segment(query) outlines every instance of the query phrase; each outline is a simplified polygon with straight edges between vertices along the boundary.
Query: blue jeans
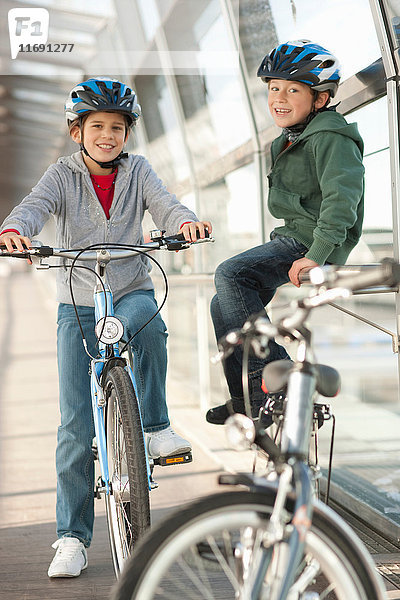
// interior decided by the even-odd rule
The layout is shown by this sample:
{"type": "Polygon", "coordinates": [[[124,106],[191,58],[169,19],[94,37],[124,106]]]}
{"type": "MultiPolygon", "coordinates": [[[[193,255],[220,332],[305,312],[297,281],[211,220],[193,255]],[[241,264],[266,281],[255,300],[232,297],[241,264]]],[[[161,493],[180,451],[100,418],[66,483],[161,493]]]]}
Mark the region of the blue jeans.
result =
{"type": "MultiPolygon", "coordinates": [[[[59,304],[57,342],[61,423],[58,432],[58,441],[56,453],[57,485],[57,537],[69,536],[79,538],[87,547],[91,544],[94,516],[94,464],[91,446],[94,433],[91,399],[89,369],[90,360],[84,349],[73,306],[68,304],[59,304]]],[[[159,314],[131,342],[135,364],[135,374],[139,399],[145,432],[165,429],[169,424],[165,393],[165,386],[167,363],[166,343],[167,335],[165,324],[159,314]]],[[[126,340],[149,319],[158,308],[152,290],[137,290],[126,295],[115,303],[115,315],[123,322],[126,340]]],[[[97,355],[94,327],[94,307],[79,306],[78,311],[90,352],[93,356],[97,355]]]]}
{"type": "MultiPolygon", "coordinates": [[[[225,261],[218,266],[215,275],[216,294],[211,301],[211,314],[217,341],[231,330],[241,328],[250,315],[261,312],[272,299],[278,287],[289,281],[288,272],[293,262],[303,257],[307,251],[307,247],[292,238],[277,235],[273,231],[270,242],[248,250],[225,261]]],[[[249,361],[249,387],[252,400],[260,393],[262,370],[267,363],[276,360],[290,358],[285,349],[274,341],[270,341],[270,355],[264,360],[252,356],[249,361]]],[[[242,351],[240,347],[235,349],[234,353],[224,361],[224,372],[231,397],[235,399],[243,399],[242,380],[242,351]]]]}

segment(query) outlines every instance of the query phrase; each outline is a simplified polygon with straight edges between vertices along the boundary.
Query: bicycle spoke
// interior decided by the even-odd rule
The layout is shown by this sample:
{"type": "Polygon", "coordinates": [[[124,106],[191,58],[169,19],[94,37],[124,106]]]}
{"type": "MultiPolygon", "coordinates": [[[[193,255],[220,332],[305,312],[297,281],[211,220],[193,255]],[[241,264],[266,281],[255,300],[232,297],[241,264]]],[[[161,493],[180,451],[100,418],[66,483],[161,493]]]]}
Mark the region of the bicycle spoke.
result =
{"type": "Polygon", "coordinates": [[[336,585],[333,583],[331,583],[320,595],[320,596],[319,600],[323,600],[327,597],[330,592],[335,590],[336,589],[336,585]]]}
{"type": "Polygon", "coordinates": [[[226,530],[224,530],[222,534],[223,541],[227,558],[229,563],[231,563],[230,567],[232,571],[235,569],[235,564],[234,557],[232,552],[233,544],[232,536],[230,532],[226,530]]]}
{"type": "Polygon", "coordinates": [[[194,547],[191,547],[190,552],[191,550],[191,555],[196,566],[199,572],[199,576],[200,576],[209,598],[211,599],[214,598],[211,585],[207,571],[205,567],[203,559],[199,552],[198,546],[194,547]]]}
{"type": "MultiPolygon", "coordinates": [[[[278,597],[287,571],[290,554],[287,542],[274,542],[267,548],[262,544],[276,499],[275,491],[267,488],[261,492],[237,492],[219,493],[201,500],[172,516],[166,523],[159,526],[144,539],[122,576],[125,588],[129,580],[130,598],[175,600],[182,598],[189,600],[248,600],[257,593],[260,598],[278,597]]],[[[306,536],[305,553],[296,570],[294,580],[287,596],[291,598],[313,597],[323,600],[381,600],[384,596],[376,592],[376,573],[368,556],[362,551],[349,530],[342,530],[336,519],[319,503],[314,507],[313,522],[306,536]]],[[[288,500],[287,510],[292,513],[293,503],[288,500]]],[[[118,596],[113,600],[126,600],[126,596],[118,596]]]]}
{"type": "MultiPolygon", "coordinates": [[[[215,597],[210,588],[208,578],[207,579],[207,585],[208,586],[204,587],[203,582],[200,578],[187,563],[186,559],[182,557],[177,561],[182,570],[187,576],[198,592],[202,593],[202,597],[206,600],[215,600],[215,597]]],[[[184,593],[184,597],[187,599],[189,595],[194,600],[198,599],[198,594],[194,595],[192,590],[188,587],[186,582],[184,593]]]]}
{"type": "Polygon", "coordinates": [[[122,420],[119,408],[118,402],[115,402],[114,437],[117,442],[114,449],[113,464],[113,470],[114,478],[113,485],[118,488],[118,501],[115,495],[116,506],[116,510],[119,515],[118,521],[118,525],[121,542],[123,547],[122,550],[124,555],[128,557],[130,544],[128,538],[132,536],[130,518],[125,509],[125,505],[122,501],[126,489],[128,484],[128,478],[123,485],[122,469],[123,459],[125,452],[125,442],[122,433],[122,420]]]}
{"type": "MultiPolygon", "coordinates": [[[[255,530],[251,528],[253,532],[252,537],[253,539],[251,548],[248,548],[246,559],[247,564],[244,565],[245,568],[244,575],[245,582],[249,582],[251,579],[251,575],[256,572],[261,558],[262,554],[268,551],[263,545],[263,540],[265,536],[265,532],[264,529],[259,528],[255,530]]],[[[271,561],[269,561],[267,572],[269,568],[271,561]]]]}
{"type": "Polygon", "coordinates": [[[207,536],[207,541],[223,571],[230,582],[236,593],[239,591],[239,587],[237,579],[235,575],[232,570],[231,570],[227,561],[224,557],[218,546],[215,541],[214,537],[210,536],[207,536]]]}

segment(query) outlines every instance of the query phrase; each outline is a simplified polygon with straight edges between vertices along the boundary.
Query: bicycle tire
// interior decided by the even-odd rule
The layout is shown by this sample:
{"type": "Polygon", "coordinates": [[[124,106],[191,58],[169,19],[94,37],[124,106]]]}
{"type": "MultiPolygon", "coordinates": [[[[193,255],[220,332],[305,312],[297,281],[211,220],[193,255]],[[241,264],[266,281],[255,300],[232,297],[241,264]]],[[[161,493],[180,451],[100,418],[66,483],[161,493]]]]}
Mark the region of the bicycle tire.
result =
{"type": "MultiPolygon", "coordinates": [[[[143,600],[183,598],[193,600],[200,598],[223,600],[252,597],[249,591],[245,592],[240,573],[245,571],[247,565],[257,564],[257,556],[253,551],[256,546],[248,543],[264,533],[275,498],[275,492],[268,488],[264,492],[236,491],[217,494],[203,498],[174,514],[150,531],[139,543],[112,592],[112,600],[143,600]]],[[[302,598],[302,593],[308,592],[307,598],[331,600],[384,600],[385,594],[384,587],[370,557],[351,529],[332,511],[318,501],[315,505],[312,525],[306,537],[306,555],[308,563],[313,558],[318,560],[321,570],[317,577],[311,579],[301,593],[287,598],[302,598]]],[[[300,582],[300,576],[310,575],[309,567],[304,566],[296,575],[295,584],[300,582]]],[[[265,586],[259,598],[271,598],[265,586]]],[[[293,500],[288,499],[286,509],[290,511],[293,507],[293,500]]]]}
{"type": "Polygon", "coordinates": [[[107,399],[106,418],[107,456],[111,487],[109,495],[105,494],[107,520],[111,551],[115,572],[118,577],[135,544],[148,528],[150,524],[149,488],[143,434],[138,403],[129,374],[120,366],[115,366],[108,372],[104,385],[104,392],[107,399]]]}

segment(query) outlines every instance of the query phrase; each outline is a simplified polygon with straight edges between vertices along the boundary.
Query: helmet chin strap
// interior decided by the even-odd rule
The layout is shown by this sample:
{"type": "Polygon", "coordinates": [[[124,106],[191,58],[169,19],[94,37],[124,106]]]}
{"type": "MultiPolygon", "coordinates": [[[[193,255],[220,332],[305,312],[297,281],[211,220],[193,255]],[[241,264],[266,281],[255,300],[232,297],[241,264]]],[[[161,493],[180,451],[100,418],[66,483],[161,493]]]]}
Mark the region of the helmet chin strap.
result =
{"type": "Polygon", "coordinates": [[[91,156],[90,155],[86,149],[83,143],[81,143],[80,146],[81,149],[84,153],[87,156],[92,160],[97,163],[100,167],[105,169],[114,168],[118,165],[121,160],[126,158],[128,157],[128,153],[124,152],[121,151],[117,157],[111,161],[104,162],[98,161],[91,156]]]}

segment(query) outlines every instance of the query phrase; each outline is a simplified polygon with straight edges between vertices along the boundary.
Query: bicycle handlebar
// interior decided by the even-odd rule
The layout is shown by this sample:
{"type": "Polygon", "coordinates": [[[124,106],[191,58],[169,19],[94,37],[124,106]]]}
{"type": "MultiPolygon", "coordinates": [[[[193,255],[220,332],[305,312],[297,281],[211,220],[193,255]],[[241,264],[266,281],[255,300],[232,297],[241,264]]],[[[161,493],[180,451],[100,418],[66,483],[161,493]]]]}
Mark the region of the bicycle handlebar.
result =
{"type": "Polygon", "coordinates": [[[304,324],[311,310],[340,298],[350,297],[352,293],[361,289],[374,288],[378,286],[388,286],[394,289],[400,284],[400,264],[394,260],[388,258],[383,260],[381,264],[370,266],[364,271],[356,273],[339,272],[341,267],[333,265],[317,267],[308,272],[309,280],[314,286],[308,296],[293,302],[290,306],[290,312],[274,322],[270,322],[266,317],[265,312],[254,315],[245,323],[242,329],[229,332],[225,337],[220,340],[218,345],[220,352],[214,359],[215,363],[227,357],[246,339],[250,340],[251,348],[257,356],[264,358],[268,353],[268,341],[279,335],[283,337],[287,336],[294,340],[304,340],[304,324]]]}
{"type": "Polygon", "coordinates": [[[353,292],[365,289],[383,286],[391,287],[395,289],[400,283],[400,266],[394,259],[386,258],[379,264],[354,267],[327,265],[320,267],[316,267],[300,277],[302,283],[310,282],[317,286],[323,285],[327,288],[338,287],[343,287],[353,292]]]}
{"type": "Polygon", "coordinates": [[[133,256],[139,252],[148,252],[159,249],[165,249],[171,251],[176,251],[189,248],[192,245],[207,242],[214,242],[214,238],[210,237],[207,231],[205,233],[205,238],[201,239],[197,230],[197,241],[192,242],[188,242],[181,233],[171,236],[165,236],[160,231],[160,236],[150,242],[142,244],[133,244],[126,248],[119,244],[106,243],[93,245],[90,249],[75,249],[55,248],[36,242],[39,246],[32,243],[32,248],[27,249],[22,252],[17,250],[9,252],[4,245],[0,245],[0,257],[27,258],[37,257],[40,258],[47,258],[53,256],[73,259],[77,257],[82,261],[92,261],[97,259],[97,252],[103,249],[108,252],[111,260],[116,259],[127,258],[133,256]]]}

